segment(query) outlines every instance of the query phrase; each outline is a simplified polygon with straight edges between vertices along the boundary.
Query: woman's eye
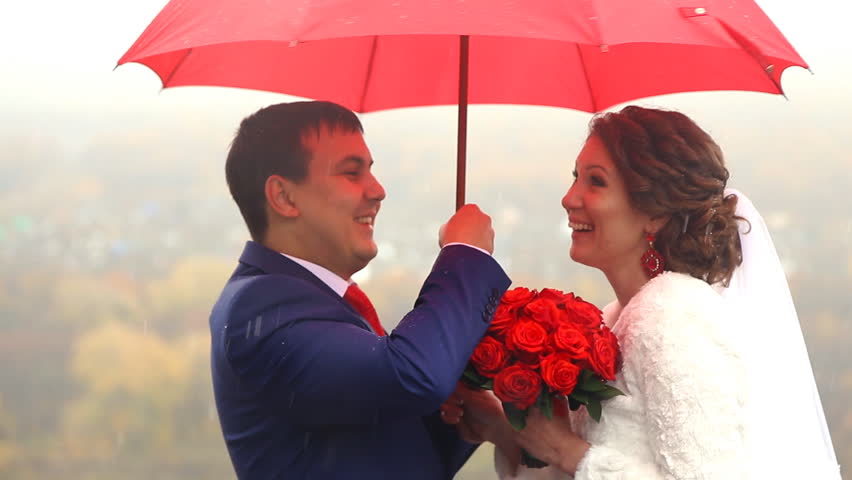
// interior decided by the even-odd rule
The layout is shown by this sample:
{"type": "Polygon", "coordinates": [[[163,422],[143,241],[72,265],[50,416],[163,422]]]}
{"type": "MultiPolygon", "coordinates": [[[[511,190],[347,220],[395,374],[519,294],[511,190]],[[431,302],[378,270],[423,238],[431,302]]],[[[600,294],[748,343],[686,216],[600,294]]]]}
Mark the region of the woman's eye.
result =
{"type": "Polygon", "coordinates": [[[607,185],[606,184],[605,182],[601,177],[593,175],[592,177],[591,175],[591,183],[595,186],[603,187],[607,185]]]}

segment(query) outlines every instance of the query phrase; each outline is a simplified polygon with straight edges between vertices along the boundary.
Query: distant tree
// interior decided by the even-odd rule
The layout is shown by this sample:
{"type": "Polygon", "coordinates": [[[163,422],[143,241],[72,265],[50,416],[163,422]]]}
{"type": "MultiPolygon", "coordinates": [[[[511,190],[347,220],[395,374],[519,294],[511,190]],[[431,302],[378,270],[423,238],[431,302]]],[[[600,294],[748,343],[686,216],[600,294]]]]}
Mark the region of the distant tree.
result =
{"type": "Polygon", "coordinates": [[[16,447],[15,430],[15,424],[14,420],[9,413],[5,410],[2,396],[0,396],[0,473],[7,472],[18,454],[18,448],[16,447]]]}
{"type": "Polygon", "coordinates": [[[420,277],[412,269],[391,267],[376,273],[371,273],[369,280],[362,283],[363,288],[370,298],[378,313],[384,327],[389,330],[393,329],[406,313],[407,314],[412,308],[426,276],[420,277]]]}
{"type": "Polygon", "coordinates": [[[156,279],[148,283],[145,289],[145,302],[149,311],[149,327],[168,338],[174,338],[188,332],[207,331],[207,322],[210,311],[218,295],[234,268],[235,262],[206,257],[187,257],[179,260],[164,278],[156,279]]]}
{"type": "Polygon", "coordinates": [[[58,277],[52,284],[53,289],[50,304],[53,314],[58,322],[74,331],[82,332],[109,322],[117,322],[130,326],[142,326],[146,308],[140,301],[138,292],[140,285],[125,275],[118,274],[97,275],[67,273],[58,277]]]}
{"type": "Polygon", "coordinates": [[[117,323],[108,323],[97,327],[80,336],[75,342],[70,365],[71,374],[78,382],[80,393],[65,409],[63,432],[68,453],[73,457],[111,458],[124,450],[142,454],[154,451],[167,456],[177,442],[178,430],[183,423],[176,413],[186,397],[193,370],[193,356],[199,352],[171,345],[155,334],[117,323]]]}

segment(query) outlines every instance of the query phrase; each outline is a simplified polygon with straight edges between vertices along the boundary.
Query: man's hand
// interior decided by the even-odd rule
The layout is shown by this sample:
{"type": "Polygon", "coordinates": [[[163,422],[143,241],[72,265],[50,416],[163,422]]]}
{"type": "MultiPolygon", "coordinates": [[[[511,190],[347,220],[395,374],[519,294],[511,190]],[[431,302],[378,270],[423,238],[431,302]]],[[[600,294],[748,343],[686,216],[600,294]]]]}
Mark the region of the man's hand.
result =
{"type": "Polygon", "coordinates": [[[480,248],[493,254],[494,233],[491,223],[491,218],[480,210],[475,204],[467,204],[458,210],[439,231],[439,246],[442,247],[449,243],[463,243],[480,248]]]}
{"type": "Polygon", "coordinates": [[[520,460],[520,450],[514,440],[514,431],[506,418],[501,402],[492,391],[469,388],[460,381],[456,390],[441,407],[442,417],[446,423],[455,425],[463,439],[471,443],[480,443],[486,441],[493,443],[502,451],[509,461],[513,473],[520,460]]]}
{"type": "Polygon", "coordinates": [[[486,441],[493,443],[503,454],[505,467],[512,478],[515,474],[520,463],[520,448],[515,441],[514,437],[515,433],[507,420],[500,400],[490,391],[485,390],[473,389],[460,382],[456,390],[441,407],[442,417],[446,423],[455,425],[463,439],[470,443],[480,443],[486,441]]]}
{"type": "Polygon", "coordinates": [[[480,443],[486,441],[495,442],[498,431],[499,425],[506,422],[501,403],[491,391],[473,389],[460,382],[455,391],[444,403],[441,407],[442,420],[447,424],[456,425],[463,438],[470,443],[480,443]]]}

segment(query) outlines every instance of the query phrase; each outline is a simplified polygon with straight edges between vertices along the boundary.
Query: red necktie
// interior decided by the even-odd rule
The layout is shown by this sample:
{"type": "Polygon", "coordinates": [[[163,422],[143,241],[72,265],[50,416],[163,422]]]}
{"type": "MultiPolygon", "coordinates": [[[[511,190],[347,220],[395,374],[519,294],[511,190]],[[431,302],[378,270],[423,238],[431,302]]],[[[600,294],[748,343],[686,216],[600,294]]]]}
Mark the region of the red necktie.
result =
{"type": "Polygon", "coordinates": [[[385,331],[380,323],[376,312],[372,304],[366,294],[354,283],[350,284],[343,298],[353,306],[371,326],[378,336],[382,336],[386,335],[385,331]]]}

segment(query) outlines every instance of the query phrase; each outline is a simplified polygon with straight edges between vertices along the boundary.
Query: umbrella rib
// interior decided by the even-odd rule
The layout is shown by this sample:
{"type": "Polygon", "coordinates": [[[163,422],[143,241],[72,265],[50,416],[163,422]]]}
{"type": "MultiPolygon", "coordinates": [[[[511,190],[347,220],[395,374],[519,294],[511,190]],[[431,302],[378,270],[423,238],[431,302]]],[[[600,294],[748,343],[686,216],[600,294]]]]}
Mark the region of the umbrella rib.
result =
{"type": "Polygon", "coordinates": [[[364,106],[373,70],[377,47],[378,36],[373,36],[370,54],[367,67],[364,84],[360,101],[357,111],[362,112],[364,111],[364,106]]]}
{"type": "Polygon", "coordinates": [[[775,69],[774,65],[770,63],[766,56],[759,50],[759,48],[750,41],[743,35],[719,17],[714,17],[732,39],[759,65],[763,72],[776,88],[779,94],[787,98],[780,83],[780,73],[778,80],[772,75],[775,69]]]}
{"type": "Polygon", "coordinates": [[[577,50],[578,55],[580,59],[580,63],[586,83],[593,112],[597,112],[598,110],[597,103],[594,96],[592,84],[588,75],[586,67],[585,59],[581,49],[579,43],[575,43],[575,47],[577,50]]]}
{"type": "Polygon", "coordinates": [[[176,66],[172,69],[167,78],[163,80],[163,87],[164,89],[168,87],[168,83],[170,82],[177,71],[192,52],[194,48],[189,48],[184,55],[179,61],[176,66]]]}

